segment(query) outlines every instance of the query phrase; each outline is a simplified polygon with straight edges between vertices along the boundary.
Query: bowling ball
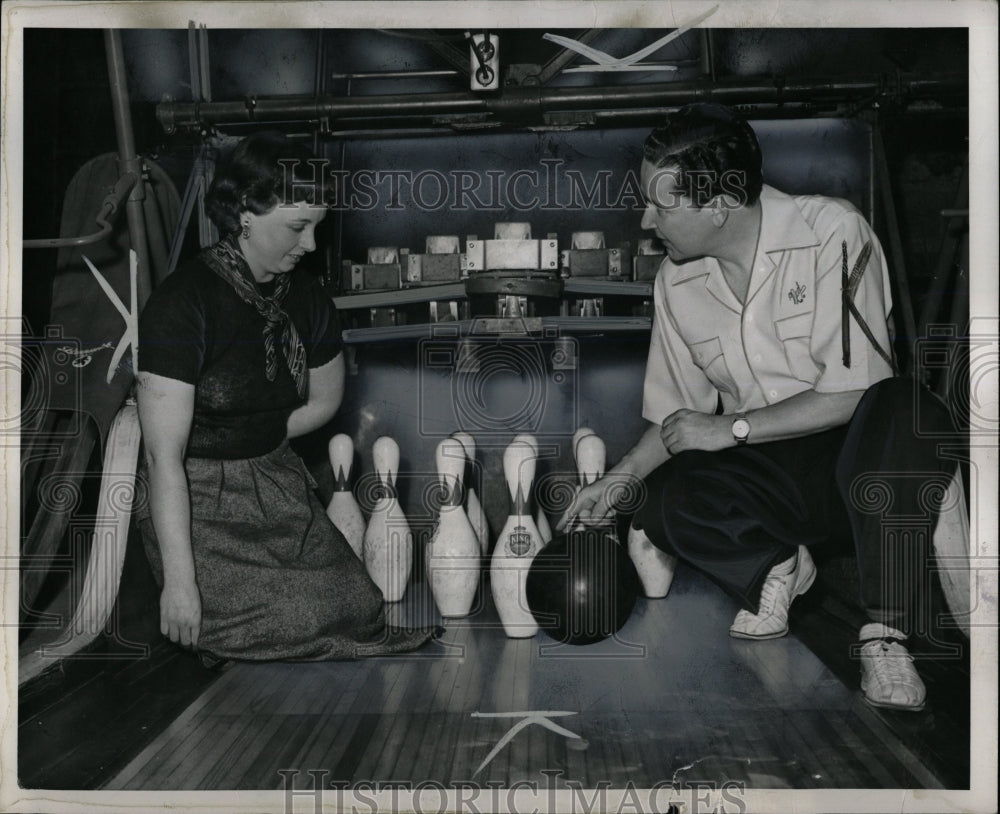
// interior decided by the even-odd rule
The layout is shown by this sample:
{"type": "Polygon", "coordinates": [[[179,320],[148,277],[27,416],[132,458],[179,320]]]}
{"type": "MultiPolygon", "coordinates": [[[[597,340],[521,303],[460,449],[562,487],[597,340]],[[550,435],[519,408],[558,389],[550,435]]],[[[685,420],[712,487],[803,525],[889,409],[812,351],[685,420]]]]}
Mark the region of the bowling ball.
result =
{"type": "Polygon", "coordinates": [[[541,628],[556,641],[577,645],[585,645],[605,639],[620,630],[631,613],[640,590],[639,577],[625,548],[606,530],[587,528],[553,538],[532,561],[526,582],[526,597],[530,610],[541,628]]]}

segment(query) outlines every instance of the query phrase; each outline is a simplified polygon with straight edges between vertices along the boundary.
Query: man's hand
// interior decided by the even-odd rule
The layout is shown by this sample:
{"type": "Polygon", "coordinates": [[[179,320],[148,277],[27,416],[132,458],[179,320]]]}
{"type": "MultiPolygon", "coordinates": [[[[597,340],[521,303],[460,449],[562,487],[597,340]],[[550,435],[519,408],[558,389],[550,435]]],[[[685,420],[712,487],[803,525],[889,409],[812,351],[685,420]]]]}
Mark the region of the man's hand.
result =
{"type": "Polygon", "coordinates": [[[574,499],[557,524],[556,530],[562,532],[575,519],[587,526],[603,523],[617,507],[633,511],[642,503],[643,485],[641,480],[629,474],[613,472],[579,490],[574,499]]]}
{"type": "Polygon", "coordinates": [[[732,446],[734,442],[731,429],[732,417],[723,415],[710,415],[686,409],[680,409],[668,416],[663,422],[660,432],[660,438],[665,448],[672,456],[688,450],[716,451],[732,446]]]}
{"type": "Polygon", "coordinates": [[[172,641],[186,647],[197,648],[202,614],[200,597],[196,583],[192,582],[175,585],[165,585],[160,599],[161,633],[172,641]]]}

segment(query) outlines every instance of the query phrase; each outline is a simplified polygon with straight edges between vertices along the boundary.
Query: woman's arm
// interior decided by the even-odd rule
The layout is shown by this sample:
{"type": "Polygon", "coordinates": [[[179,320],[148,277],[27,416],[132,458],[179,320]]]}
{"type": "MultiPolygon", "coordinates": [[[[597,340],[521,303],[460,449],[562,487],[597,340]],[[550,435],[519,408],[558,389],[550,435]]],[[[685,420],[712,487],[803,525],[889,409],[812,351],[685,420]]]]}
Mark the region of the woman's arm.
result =
{"type": "Polygon", "coordinates": [[[342,401],[346,372],[344,354],[340,353],[329,362],[317,368],[309,368],[309,390],[307,402],[292,412],[287,420],[287,436],[291,438],[303,435],[321,427],[335,415],[342,401]]]}
{"type": "Polygon", "coordinates": [[[140,372],[137,377],[138,409],[149,479],[149,496],[152,519],[159,545],[163,566],[164,584],[160,602],[161,632],[175,642],[185,646],[197,646],[201,620],[201,606],[190,539],[190,500],[184,462],[194,407],[194,385],[153,374],[140,372]]]}

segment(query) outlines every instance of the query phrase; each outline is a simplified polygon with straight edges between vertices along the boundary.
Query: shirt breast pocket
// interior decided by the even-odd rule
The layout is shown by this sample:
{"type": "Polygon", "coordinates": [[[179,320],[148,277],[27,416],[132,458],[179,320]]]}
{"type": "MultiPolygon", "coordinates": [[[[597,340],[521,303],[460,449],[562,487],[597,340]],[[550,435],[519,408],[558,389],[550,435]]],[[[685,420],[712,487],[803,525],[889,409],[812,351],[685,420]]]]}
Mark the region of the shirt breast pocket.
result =
{"type": "Polygon", "coordinates": [[[813,313],[797,314],[774,322],[777,338],[781,341],[789,369],[793,376],[802,381],[811,383],[815,382],[819,371],[810,353],[810,344],[812,329],[813,313]]]}
{"type": "Polygon", "coordinates": [[[689,348],[692,359],[697,366],[703,370],[706,376],[718,390],[726,392],[733,392],[733,381],[727,365],[721,340],[717,337],[712,339],[690,344],[689,348]]]}

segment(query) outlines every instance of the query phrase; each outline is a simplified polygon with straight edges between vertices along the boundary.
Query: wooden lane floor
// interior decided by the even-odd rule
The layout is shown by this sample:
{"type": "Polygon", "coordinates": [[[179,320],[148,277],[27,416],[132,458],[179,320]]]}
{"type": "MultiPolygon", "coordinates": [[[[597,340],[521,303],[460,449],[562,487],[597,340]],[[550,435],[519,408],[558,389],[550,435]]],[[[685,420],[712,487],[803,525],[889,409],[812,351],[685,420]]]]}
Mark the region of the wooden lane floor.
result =
{"type": "MultiPolygon", "coordinates": [[[[507,639],[487,597],[466,620],[449,620],[443,638],[417,653],[355,662],[238,664],[229,669],[103,788],[110,789],[281,789],[286,772],[300,772],[295,786],[309,787],[308,771],[321,772],[326,784],[437,782],[450,788],[462,783],[508,787],[524,780],[544,787],[649,788],[665,783],[743,783],[749,788],[941,788],[939,781],[862,701],[855,685],[842,684],[795,636],[764,642],[735,641],[727,633],[737,606],[694,571],[680,571],[667,600],[640,600],[619,636],[585,647],[557,645],[541,633],[530,639],[507,639]],[[523,725],[502,748],[496,748],[517,724],[523,725]]],[[[391,612],[397,622],[436,621],[431,601],[424,584],[416,584],[391,612]]]]}

